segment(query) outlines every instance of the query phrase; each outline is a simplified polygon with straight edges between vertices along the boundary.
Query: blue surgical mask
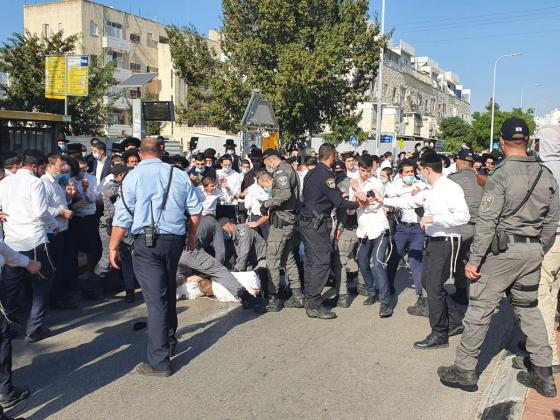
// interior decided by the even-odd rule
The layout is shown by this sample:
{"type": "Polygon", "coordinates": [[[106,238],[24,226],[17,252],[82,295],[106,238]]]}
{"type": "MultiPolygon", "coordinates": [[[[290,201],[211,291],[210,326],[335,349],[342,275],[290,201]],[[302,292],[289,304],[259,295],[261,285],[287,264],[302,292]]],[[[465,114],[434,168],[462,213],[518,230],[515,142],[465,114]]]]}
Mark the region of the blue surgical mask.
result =
{"type": "Polygon", "coordinates": [[[60,146],[59,147],[60,151],[62,152],[66,152],[67,148],[65,144],[60,146]]]}
{"type": "Polygon", "coordinates": [[[267,172],[270,172],[268,173],[272,174],[274,173],[274,169],[272,168],[268,168],[268,167],[266,168],[267,172]]]}
{"type": "Polygon", "coordinates": [[[264,192],[265,192],[270,195],[271,191],[271,188],[269,187],[263,187],[264,192]]]}
{"type": "Polygon", "coordinates": [[[212,168],[211,167],[214,165],[211,163],[206,163],[206,167],[212,168]]]}
{"type": "Polygon", "coordinates": [[[223,172],[227,174],[231,173],[232,172],[232,168],[226,167],[224,169],[223,167],[223,172]]]}
{"type": "Polygon", "coordinates": [[[85,157],[87,156],[87,152],[82,152],[82,157],[86,158],[85,157]]]}
{"type": "Polygon", "coordinates": [[[200,174],[204,172],[205,170],[205,168],[203,168],[195,167],[195,172],[199,173],[200,174]]]}
{"type": "Polygon", "coordinates": [[[410,185],[414,184],[417,180],[415,176],[407,176],[403,177],[403,182],[408,185],[410,185]]]}
{"type": "Polygon", "coordinates": [[[60,181],[64,175],[65,174],[59,173],[53,176],[56,182],[60,182],[60,181]]]}
{"type": "Polygon", "coordinates": [[[230,234],[226,232],[225,231],[223,235],[225,240],[227,240],[231,239],[231,234],[230,234]]]}
{"type": "Polygon", "coordinates": [[[92,153],[92,155],[94,158],[95,159],[99,159],[99,154],[97,153],[92,153]]]}
{"type": "Polygon", "coordinates": [[[227,149],[229,150],[226,150],[226,153],[231,156],[233,156],[235,154],[235,150],[231,149],[227,149]]]}

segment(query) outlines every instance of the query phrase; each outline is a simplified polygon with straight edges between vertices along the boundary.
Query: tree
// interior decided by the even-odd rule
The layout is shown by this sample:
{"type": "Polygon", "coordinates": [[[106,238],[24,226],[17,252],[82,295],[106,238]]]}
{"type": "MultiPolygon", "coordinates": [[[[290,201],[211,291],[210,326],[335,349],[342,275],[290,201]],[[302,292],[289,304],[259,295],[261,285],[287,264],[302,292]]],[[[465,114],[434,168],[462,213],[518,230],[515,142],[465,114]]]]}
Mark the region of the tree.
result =
{"type": "Polygon", "coordinates": [[[294,0],[289,2],[278,0],[224,0],[221,46],[224,61],[212,53],[192,28],[173,32],[169,38],[173,60],[178,72],[189,84],[189,105],[201,110],[199,117],[207,119],[219,127],[236,128],[253,89],[260,89],[270,100],[280,125],[283,140],[291,142],[322,131],[327,124],[333,126],[343,118],[350,118],[375,78],[380,44],[386,42],[384,38],[377,40],[378,25],[368,20],[368,0],[294,0]],[[187,51],[203,59],[198,64],[180,51],[187,51]]]}
{"type": "Polygon", "coordinates": [[[444,150],[453,153],[457,153],[461,148],[462,144],[469,141],[471,137],[471,133],[472,129],[470,125],[460,117],[448,117],[442,119],[439,124],[439,128],[438,137],[444,140],[444,150]]]}
{"type": "Polygon", "coordinates": [[[336,145],[342,142],[347,141],[353,136],[357,137],[360,143],[367,139],[367,133],[362,130],[358,125],[362,115],[363,114],[359,113],[348,116],[344,116],[334,119],[329,132],[323,135],[323,139],[327,142],[336,145]]]}
{"type": "MultiPolygon", "coordinates": [[[[0,85],[6,93],[6,97],[0,105],[10,110],[48,112],[62,114],[64,110],[64,101],[45,98],[45,77],[44,60],[46,55],[61,55],[68,54],[74,51],[78,38],[77,34],[65,37],[61,31],[48,38],[41,38],[37,35],[27,32],[23,34],[14,33],[0,49],[0,70],[10,75],[10,85],[0,85]]],[[[98,66],[90,63],[89,95],[85,97],[69,97],[69,113],[72,117],[70,132],[76,135],[97,135],[101,133],[107,121],[107,105],[103,103],[103,98],[106,94],[107,88],[113,81],[114,65],[98,66]]]]}

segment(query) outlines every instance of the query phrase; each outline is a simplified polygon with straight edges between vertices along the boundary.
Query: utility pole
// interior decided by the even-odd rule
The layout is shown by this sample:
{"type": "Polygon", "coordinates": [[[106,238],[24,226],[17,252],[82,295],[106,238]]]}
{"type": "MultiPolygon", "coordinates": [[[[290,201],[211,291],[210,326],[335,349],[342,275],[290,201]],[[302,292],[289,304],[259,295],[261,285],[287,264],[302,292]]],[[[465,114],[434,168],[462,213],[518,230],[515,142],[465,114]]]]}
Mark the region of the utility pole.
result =
{"type": "MultiPolygon", "coordinates": [[[[383,79],[384,55],[384,50],[383,46],[380,50],[380,57],[379,68],[377,78],[377,104],[376,127],[376,136],[375,153],[378,154],[380,143],[381,130],[382,112],[383,79]]],[[[382,0],[381,21],[380,38],[383,38],[385,33],[385,0],[382,0]]]]}

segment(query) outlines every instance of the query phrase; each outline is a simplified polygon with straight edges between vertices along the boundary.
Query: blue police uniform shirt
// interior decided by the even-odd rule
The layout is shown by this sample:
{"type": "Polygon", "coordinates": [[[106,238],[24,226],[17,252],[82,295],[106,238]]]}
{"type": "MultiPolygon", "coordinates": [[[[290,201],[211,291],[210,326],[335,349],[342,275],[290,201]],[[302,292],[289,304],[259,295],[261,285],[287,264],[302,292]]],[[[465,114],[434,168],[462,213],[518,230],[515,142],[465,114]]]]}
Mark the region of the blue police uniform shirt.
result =
{"type": "Polygon", "coordinates": [[[129,172],[122,183],[122,193],[115,205],[115,212],[112,225],[124,228],[134,235],[144,233],[144,227],[152,225],[152,214],[157,233],[164,234],[185,235],[187,215],[196,215],[202,213],[202,203],[196,193],[195,188],[186,173],[175,168],[165,209],[161,211],[163,205],[164,195],[168,185],[171,167],[158,158],[142,160],[135,169],[129,172]],[[133,212],[132,216],[124,205],[123,200],[126,202],[126,206],[133,212]]]}

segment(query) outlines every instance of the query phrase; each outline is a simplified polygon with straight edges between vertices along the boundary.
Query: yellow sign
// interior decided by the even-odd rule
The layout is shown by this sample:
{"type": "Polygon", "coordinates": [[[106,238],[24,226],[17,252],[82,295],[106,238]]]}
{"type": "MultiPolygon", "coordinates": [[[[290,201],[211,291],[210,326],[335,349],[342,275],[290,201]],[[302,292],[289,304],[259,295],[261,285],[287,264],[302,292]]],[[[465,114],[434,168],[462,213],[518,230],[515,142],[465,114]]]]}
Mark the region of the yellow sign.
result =
{"type": "Polygon", "coordinates": [[[403,139],[401,138],[399,141],[399,147],[400,149],[404,149],[405,145],[405,143],[403,139]]]}
{"type": "Polygon", "coordinates": [[[89,66],[89,56],[69,55],[71,56],[47,56],[45,59],[45,97],[53,99],[65,99],[65,96],[88,96],[89,66]]]}
{"type": "Polygon", "coordinates": [[[278,133],[276,132],[268,132],[263,135],[262,144],[262,150],[265,150],[270,148],[273,149],[278,149],[279,144],[279,140],[278,133]]]}
{"type": "Polygon", "coordinates": [[[66,59],[64,56],[47,56],[45,59],[45,97],[53,99],[65,99],[65,91],[66,59]]]}
{"type": "Polygon", "coordinates": [[[67,61],[67,75],[68,79],[67,88],[67,95],[72,96],[88,96],[89,64],[89,56],[68,56],[67,61]]]}

